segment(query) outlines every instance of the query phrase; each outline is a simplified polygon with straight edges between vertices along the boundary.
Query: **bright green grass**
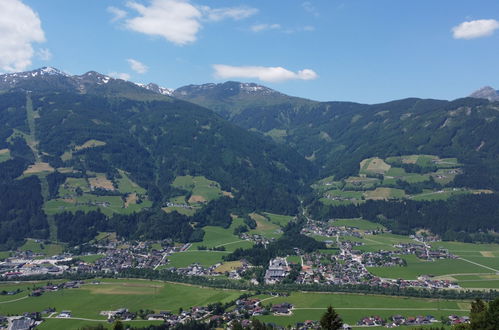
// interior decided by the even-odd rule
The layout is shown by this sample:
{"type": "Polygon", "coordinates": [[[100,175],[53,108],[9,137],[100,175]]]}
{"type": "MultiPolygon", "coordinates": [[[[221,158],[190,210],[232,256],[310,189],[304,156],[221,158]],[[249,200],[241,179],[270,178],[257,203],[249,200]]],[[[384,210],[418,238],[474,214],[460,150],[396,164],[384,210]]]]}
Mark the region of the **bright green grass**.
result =
{"type": "Polygon", "coordinates": [[[45,244],[42,242],[36,242],[35,240],[31,239],[27,239],[24,245],[19,248],[20,250],[25,251],[29,250],[35,253],[41,253],[47,256],[51,256],[61,254],[63,251],[65,246],[62,244],[45,244]]]}
{"type": "Polygon", "coordinates": [[[326,205],[337,206],[347,205],[356,204],[360,204],[366,202],[363,200],[333,200],[326,198],[320,198],[319,201],[326,205]]]}
{"type": "Polygon", "coordinates": [[[289,256],[286,258],[289,264],[290,263],[301,264],[301,257],[299,256],[292,255],[294,256],[289,256]]]}
{"type": "MultiPolygon", "coordinates": [[[[105,321],[98,321],[100,322],[69,319],[63,319],[51,318],[45,320],[41,325],[36,328],[42,330],[61,330],[80,329],[86,326],[96,326],[100,324],[104,326],[107,329],[113,329],[113,323],[109,323],[105,321]]],[[[159,325],[163,323],[163,321],[158,321],[134,320],[132,321],[122,321],[125,325],[129,326],[138,327],[144,327],[150,325],[159,325]]]]}
{"type": "Polygon", "coordinates": [[[499,253],[499,244],[478,244],[459,242],[447,242],[441,241],[443,242],[435,242],[430,244],[434,248],[443,248],[447,249],[451,252],[458,255],[465,252],[475,252],[477,256],[480,255],[480,251],[490,251],[499,253]]]}
{"type": "Polygon", "coordinates": [[[0,261],[1,261],[9,257],[10,257],[11,252],[9,251],[0,251],[0,261]]]}
{"type": "Polygon", "coordinates": [[[269,218],[271,222],[278,225],[282,227],[286,226],[294,217],[285,215],[282,215],[270,213],[265,212],[264,215],[268,218],[269,218]]]}
{"type": "Polygon", "coordinates": [[[3,149],[1,150],[0,151],[0,163],[4,162],[10,159],[11,159],[11,155],[9,150],[7,149],[3,149]]]}
{"type": "Polygon", "coordinates": [[[366,252],[372,252],[382,250],[389,251],[398,250],[392,245],[400,243],[414,243],[413,240],[406,236],[392,234],[388,233],[373,235],[365,235],[364,239],[352,238],[348,238],[349,240],[354,241],[359,241],[365,244],[361,246],[354,247],[354,249],[366,252]]]}
{"type": "Polygon", "coordinates": [[[270,221],[265,217],[259,214],[253,213],[249,215],[257,222],[257,227],[249,231],[250,234],[257,234],[267,238],[278,238],[283,235],[280,231],[280,226],[270,221]]]}
{"type": "Polygon", "coordinates": [[[366,190],[369,189],[373,189],[376,185],[380,183],[380,180],[375,178],[357,177],[349,177],[349,178],[345,180],[345,183],[344,190],[355,189],[362,189],[366,190]]]}
{"type": "Polygon", "coordinates": [[[196,208],[188,209],[181,207],[171,206],[173,207],[166,207],[162,208],[166,213],[170,213],[174,211],[187,216],[192,216],[196,213],[197,209],[196,208]]]}
{"type": "Polygon", "coordinates": [[[87,263],[93,263],[98,260],[103,258],[105,256],[101,254],[95,254],[93,255],[78,256],[77,258],[82,260],[83,261],[87,263]]]}
{"type": "Polygon", "coordinates": [[[167,268],[172,267],[181,268],[186,267],[194,263],[198,263],[204,266],[208,267],[223,262],[222,257],[229,254],[229,252],[223,251],[198,251],[191,250],[183,252],[175,253],[168,257],[169,262],[166,266],[161,268],[167,268]]]}
{"type": "Polygon", "coordinates": [[[402,168],[395,167],[391,167],[389,171],[387,171],[385,175],[387,176],[398,177],[403,177],[407,175],[406,171],[402,168]]]}
{"type": "Polygon", "coordinates": [[[461,309],[455,301],[425,299],[398,297],[367,295],[345,294],[310,293],[291,293],[290,297],[281,297],[270,299],[264,303],[270,303],[275,304],[286,302],[292,303],[298,309],[293,311],[293,316],[275,316],[271,315],[258,318],[267,322],[273,322],[283,325],[293,325],[297,322],[308,320],[318,320],[329,304],[334,307],[346,323],[353,324],[357,322],[362,316],[377,315],[385,317],[397,314],[408,316],[426,315],[430,314],[438,318],[452,314],[466,315],[468,311],[440,311],[437,309],[461,309]],[[372,310],[369,308],[385,308],[394,310],[372,310]],[[298,308],[312,308],[301,310],[298,308]]]}
{"type": "MultiPolygon", "coordinates": [[[[219,302],[223,303],[237,298],[241,293],[237,291],[206,288],[184,285],[177,283],[173,284],[156,281],[142,280],[118,280],[104,279],[100,285],[88,284],[79,289],[70,289],[46,293],[40,297],[29,297],[23,300],[0,305],[0,315],[17,314],[27,311],[36,311],[51,307],[55,307],[58,311],[65,310],[71,310],[74,317],[79,317],[95,319],[106,319],[98,313],[103,310],[111,310],[123,307],[133,311],[140,309],[165,310],[177,311],[180,307],[187,309],[192,306],[205,306],[210,303],[219,302]]],[[[0,291],[5,286],[1,284],[0,291]]]]}
{"type": "Polygon", "coordinates": [[[467,194],[480,193],[484,193],[488,191],[482,190],[477,190],[462,188],[446,188],[440,191],[428,192],[424,192],[420,194],[412,196],[412,199],[417,200],[426,200],[430,201],[435,200],[446,200],[453,196],[467,194]]]}
{"type": "Polygon", "coordinates": [[[138,185],[132,181],[124,171],[120,170],[119,171],[121,177],[118,181],[118,188],[121,193],[133,193],[142,194],[142,195],[146,193],[146,190],[138,185]]]}
{"type": "Polygon", "coordinates": [[[373,274],[381,277],[399,279],[397,278],[408,279],[417,279],[418,276],[423,275],[432,275],[439,276],[452,274],[469,273],[488,273],[491,271],[486,269],[459,259],[445,259],[433,261],[434,262],[420,260],[414,255],[405,255],[401,257],[407,261],[407,267],[371,267],[367,269],[373,274]]]}
{"type": "MultiPolygon", "coordinates": [[[[461,257],[472,262],[489,267],[499,272],[499,258],[497,257],[474,256],[468,256],[462,255],[461,257]]],[[[494,271],[489,269],[489,273],[494,271]]]]}
{"type": "Polygon", "coordinates": [[[366,198],[367,199],[385,199],[398,198],[396,199],[404,198],[406,195],[404,190],[400,189],[379,187],[380,188],[377,188],[373,191],[367,191],[363,194],[366,198]]]}
{"type": "Polygon", "coordinates": [[[224,246],[226,247],[227,251],[232,251],[236,249],[237,243],[244,243],[243,245],[250,247],[252,245],[250,242],[244,241],[233,233],[235,228],[243,224],[243,219],[234,216],[231,226],[229,228],[225,228],[216,226],[209,226],[203,227],[205,234],[202,242],[196,242],[191,245],[190,251],[196,251],[198,246],[205,246],[209,248],[224,246]]]}
{"type": "Polygon", "coordinates": [[[331,221],[331,225],[336,226],[342,226],[355,227],[361,230],[370,230],[381,229],[385,229],[384,225],[374,223],[369,221],[357,218],[353,219],[335,219],[332,223],[331,221]]]}
{"type": "Polygon", "coordinates": [[[181,189],[186,190],[192,193],[192,196],[201,196],[208,202],[212,200],[220,197],[223,195],[219,183],[208,179],[203,176],[191,176],[189,175],[185,176],[177,176],[171,186],[181,189]]]}
{"type": "Polygon", "coordinates": [[[476,288],[495,289],[499,289],[499,279],[497,280],[480,280],[458,281],[458,283],[461,287],[466,288],[476,288]]]}
{"type": "MultiPolygon", "coordinates": [[[[115,213],[129,213],[130,211],[124,208],[124,203],[120,196],[99,196],[85,193],[81,196],[75,197],[76,203],[67,202],[60,199],[51,200],[46,202],[44,206],[44,210],[48,215],[52,215],[58,213],[66,211],[75,212],[79,210],[87,212],[88,211],[100,209],[101,212],[109,216],[115,213]],[[93,205],[85,205],[91,202],[98,203],[102,203],[106,202],[110,204],[108,207],[93,205]]],[[[146,204],[145,202],[139,205],[146,204]]]]}

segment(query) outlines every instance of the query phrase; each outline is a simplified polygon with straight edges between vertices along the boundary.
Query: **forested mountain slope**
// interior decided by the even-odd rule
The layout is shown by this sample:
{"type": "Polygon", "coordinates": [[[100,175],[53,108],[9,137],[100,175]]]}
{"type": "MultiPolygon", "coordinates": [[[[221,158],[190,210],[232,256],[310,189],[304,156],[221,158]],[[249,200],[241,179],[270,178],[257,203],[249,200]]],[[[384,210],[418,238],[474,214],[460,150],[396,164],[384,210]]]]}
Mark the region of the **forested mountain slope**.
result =
{"type": "Polygon", "coordinates": [[[363,159],[375,156],[384,157],[408,154],[431,154],[443,157],[457,157],[466,167],[465,174],[459,177],[460,183],[474,187],[499,189],[499,168],[496,164],[499,160],[499,104],[484,99],[466,98],[448,101],[411,98],[380,104],[368,105],[346,102],[315,102],[286,96],[261,86],[249,90],[241,83],[239,90],[232,88],[233,95],[227,96],[225,92],[228,83],[215,85],[188,86],[177,90],[174,95],[214,109],[236,124],[251,130],[255,130],[272,137],[275,141],[288,145],[322,169],[321,176],[335,175],[338,179],[357,172],[359,162],[363,159]],[[230,111],[233,106],[238,111],[230,111]]]}
{"type": "MultiPolygon", "coordinates": [[[[75,77],[51,70],[43,69],[15,77],[1,77],[3,91],[0,96],[0,190],[9,192],[0,196],[1,233],[10,233],[13,240],[29,235],[35,237],[47,237],[47,219],[41,209],[43,202],[57,195],[67,194],[71,187],[68,180],[89,180],[93,195],[117,195],[116,187],[106,187],[106,182],[122,180],[124,175],[146,191],[144,195],[156,207],[161,207],[170,198],[179,194],[179,190],[171,185],[177,176],[189,175],[205,177],[218,183],[227,196],[240,207],[292,214],[297,211],[298,200],[296,195],[313,176],[313,165],[289,147],[278,145],[263,137],[240,128],[208,110],[194,104],[157,94],[134,84],[93,73],[75,77]],[[20,226],[26,230],[15,233],[15,228],[20,226]]],[[[82,187],[76,187],[75,196],[88,196],[82,187]]],[[[74,196],[59,196],[62,203],[70,203],[74,196]]],[[[3,235],[0,244],[6,244],[10,235],[3,235]]],[[[87,201],[93,205],[101,202],[87,201]]]]}

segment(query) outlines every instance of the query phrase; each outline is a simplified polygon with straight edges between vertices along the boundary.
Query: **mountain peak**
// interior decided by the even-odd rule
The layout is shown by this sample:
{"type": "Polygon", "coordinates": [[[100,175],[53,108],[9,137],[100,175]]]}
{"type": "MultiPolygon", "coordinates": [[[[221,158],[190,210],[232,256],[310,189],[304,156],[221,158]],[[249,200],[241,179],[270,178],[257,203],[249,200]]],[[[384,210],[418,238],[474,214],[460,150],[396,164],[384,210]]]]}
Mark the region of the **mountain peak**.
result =
{"type": "Polygon", "coordinates": [[[272,89],[255,83],[245,83],[233,81],[229,81],[222,83],[210,83],[199,85],[189,85],[178,88],[174,91],[174,95],[180,97],[209,94],[223,96],[225,97],[238,95],[242,94],[259,96],[260,95],[282,94],[272,89]]]}
{"type": "Polygon", "coordinates": [[[485,86],[470,94],[470,97],[486,99],[490,101],[499,101],[499,91],[489,86],[485,86]]]}
{"type": "Polygon", "coordinates": [[[107,83],[114,78],[112,78],[106,75],[104,75],[95,71],[90,71],[86,73],[77,77],[81,79],[89,82],[93,82],[99,84],[107,84],[107,83]]]}
{"type": "Polygon", "coordinates": [[[173,94],[174,90],[164,87],[162,87],[154,83],[150,83],[146,85],[138,84],[139,86],[156,93],[164,95],[170,96],[173,94]]]}

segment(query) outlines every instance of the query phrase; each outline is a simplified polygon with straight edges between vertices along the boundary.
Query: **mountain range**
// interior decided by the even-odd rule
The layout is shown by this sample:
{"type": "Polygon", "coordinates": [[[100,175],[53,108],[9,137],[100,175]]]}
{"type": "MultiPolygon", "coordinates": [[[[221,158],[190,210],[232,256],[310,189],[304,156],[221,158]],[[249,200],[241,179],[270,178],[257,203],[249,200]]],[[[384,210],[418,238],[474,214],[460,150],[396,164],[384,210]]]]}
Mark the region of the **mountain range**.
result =
{"type": "Polygon", "coordinates": [[[0,75],[0,193],[0,231],[8,234],[0,236],[0,245],[13,246],[16,240],[28,235],[46,237],[49,220],[41,209],[51,195],[57,195],[58,186],[69,177],[84,178],[101,173],[109,179],[118,178],[124,171],[138,185],[145,188],[154,208],[160,208],[181,192],[172,184],[178,176],[203,176],[218,183],[232,209],[258,210],[286,214],[297,214],[301,196],[314,196],[309,186],[315,181],[331,175],[340,180],[358,172],[360,160],[370,157],[384,157],[415,154],[425,154],[458,158],[465,172],[456,178],[454,185],[495,190],[499,189],[499,103],[494,102],[497,91],[490,88],[481,89],[469,97],[450,101],[412,98],[371,105],[348,102],[321,102],[290,96],[254,83],[227,82],[219,84],[191,85],[172,90],[153,84],[141,85],[114,78],[91,71],[81,75],[72,76],[53,68],[43,68],[33,71],[0,75]],[[20,201],[30,199],[30,208],[20,201]],[[22,223],[24,231],[16,230],[22,223]]]}

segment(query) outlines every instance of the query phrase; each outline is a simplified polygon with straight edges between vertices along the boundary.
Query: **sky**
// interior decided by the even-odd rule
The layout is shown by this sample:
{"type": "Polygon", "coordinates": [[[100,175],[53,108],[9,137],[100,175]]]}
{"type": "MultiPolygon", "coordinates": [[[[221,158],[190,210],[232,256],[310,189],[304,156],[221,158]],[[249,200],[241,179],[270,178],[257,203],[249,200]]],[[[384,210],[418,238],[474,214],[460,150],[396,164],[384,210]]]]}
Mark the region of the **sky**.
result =
{"type": "Polygon", "coordinates": [[[217,83],[229,80],[259,83],[287,94],[322,101],[351,101],[365,103],[377,103],[409,97],[453,99],[465,96],[486,84],[499,89],[499,0],[419,0],[415,1],[385,0],[250,0],[0,0],[0,73],[30,70],[49,65],[71,74],[81,74],[93,70],[107,75],[140,83],[154,82],[163,87],[176,88],[190,84],[217,83]]]}

